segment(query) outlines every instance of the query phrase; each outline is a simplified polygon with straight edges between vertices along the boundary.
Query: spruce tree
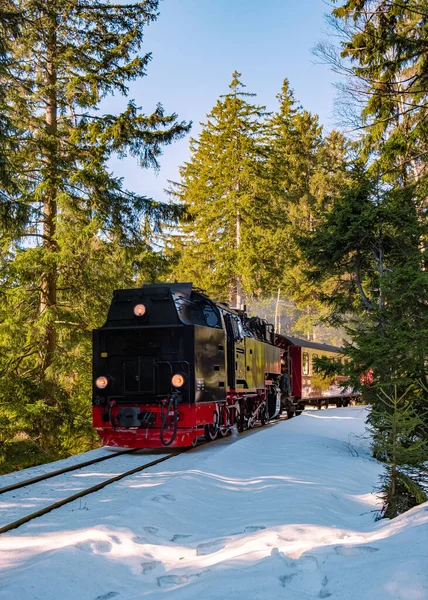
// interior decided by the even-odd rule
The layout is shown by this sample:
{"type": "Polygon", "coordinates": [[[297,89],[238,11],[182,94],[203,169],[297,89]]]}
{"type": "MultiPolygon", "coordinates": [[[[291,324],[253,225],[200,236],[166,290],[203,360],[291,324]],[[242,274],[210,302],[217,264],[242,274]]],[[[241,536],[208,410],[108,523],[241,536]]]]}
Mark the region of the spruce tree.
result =
{"type": "Polygon", "coordinates": [[[7,224],[12,227],[14,222],[22,218],[15,198],[16,190],[9,162],[10,156],[16,149],[16,142],[17,132],[8,113],[5,90],[11,64],[10,49],[10,42],[18,34],[21,18],[12,1],[5,1],[0,9],[0,222],[4,228],[7,224]]]}
{"type": "MultiPolygon", "coordinates": [[[[315,230],[300,239],[299,244],[312,269],[310,277],[317,286],[327,278],[336,277],[336,287],[325,297],[332,311],[332,320],[346,322],[352,341],[347,351],[353,359],[349,371],[355,382],[366,372],[372,372],[373,382],[365,390],[374,405],[370,420],[378,436],[382,437],[386,424],[395,424],[396,402],[411,387],[412,393],[405,398],[410,402],[412,415],[419,415],[418,420],[406,419],[407,435],[427,437],[428,418],[426,337],[428,333],[428,281],[426,268],[427,210],[427,171],[426,167],[427,139],[426,118],[428,91],[426,75],[427,7],[423,0],[374,2],[366,0],[348,0],[333,11],[338,31],[342,31],[342,66],[333,51],[324,52],[324,56],[334,61],[334,68],[343,68],[353,83],[344,87],[361,107],[359,157],[355,162],[351,182],[345,186],[331,213],[324,216],[315,230]]],[[[407,495],[408,507],[416,498],[410,479],[399,488],[394,471],[387,471],[387,489],[385,514],[394,516],[400,506],[407,506],[403,495],[407,495]]],[[[398,453],[404,453],[407,441],[400,434],[396,439],[398,453]]],[[[419,458],[421,468],[425,459],[419,458]]]]}
{"type": "Polygon", "coordinates": [[[90,329],[101,321],[112,288],[133,283],[139,259],[145,252],[150,233],[176,217],[178,209],[125,189],[122,180],[111,173],[108,162],[113,155],[135,157],[141,167],[157,167],[162,148],[188,131],[188,125],[178,122],[176,114],[167,115],[159,104],[152,114],[145,115],[133,100],[129,100],[125,109],[117,114],[100,113],[102,99],[115,94],[127,96],[130,82],[145,75],[151,54],[141,52],[145,27],[157,18],[158,0],[149,0],[129,4],[68,0],[17,0],[15,4],[25,25],[10,45],[7,78],[4,86],[6,117],[14,130],[19,132],[19,146],[7,155],[17,192],[7,200],[16,200],[21,218],[1,229],[2,257],[0,282],[2,290],[0,352],[2,383],[2,416],[13,432],[26,432],[48,450],[58,451],[69,427],[88,426],[90,359],[90,329]],[[81,416],[73,412],[72,398],[81,405],[81,416]]]}
{"type": "MultiPolygon", "coordinates": [[[[427,139],[428,81],[426,77],[427,5],[425,0],[373,2],[366,0],[348,0],[334,10],[333,15],[342,34],[341,56],[345,63],[340,64],[332,51],[327,57],[334,60],[334,67],[345,70],[349,79],[355,81],[348,90],[361,106],[361,163],[368,167],[356,167],[354,181],[337,208],[342,221],[341,234],[331,222],[336,231],[329,244],[343,244],[338,256],[353,256],[350,281],[346,283],[341,279],[342,291],[353,287],[357,294],[354,298],[359,303],[370,326],[358,328],[358,346],[368,352],[364,365],[373,361],[381,378],[392,384],[395,375],[400,394],[411,381],[427,382],[425,339],[428,327],[427,303],[428,287],[426,263],[428,171],[426,167],[427,139]],[[360,234],[360,238],[354,235],[348,246],[342,241],[345,224],[360,234]],[[379,359],[369,349],[370,343],[364,343],[364,334],[373,347],[382,348],[379,359]],[[363,217],[364,227],[356,221],[363,217]],[[384,361],[384,366],[377,364],[378,360],[384,361]]],[[[349,303],[343,294],[336,294],[337,315],[341,312],[337,301],[341,298],[343,310],[349,303]]],[[[428,402],[427,395],[421,391],[422,402],[428,402]]]]}
{"type": "Polygon", "coordinates": [[[267,163],[269,186],[269,204],[272,217],[272,225],[267,233],[268,239],[267,247],[272,258],[269,284],[273,284],[304,311],[295,326],[295,330],[306,335],[312,330],[312,325],[322,317],[325,312],[303,274],[304,261],[296,241],[301,233],[313,230],[320,216],[330,209],[338,192],[346,178],[347,147],[343,136],[334,131],[327,137],[322,137],[322,129],[316,115],[312,115],[297,104],[287,79],[285,79],[280,93],[277,97],[279,104],[277,111],[268,119],[269,139],[269,151],[267,163]]]}
{"type": "Polygon", "coordinates": [[[254,249],[255,240],[267,214],[261,182],[265,157],[265,129],[262,120],[265,114],[265,107],[251,103],[249,99],[255,95],[243,91],[245,86],[240,81],[241,74],[234,71],[228,94],[221,96],[207,118],[198,139],[191,139],[191,159],[180,169],[181,183],[175,186],[173,193],[185,208],[188,221],[183,223],[179,242],[175,236],[175,248],[180,251],[180,260],[174,271],[174,277],[193,281],[218,299],[229,300],[232,304],[240,306],[246,294],[253,292],[258,286],[258,256],[254,249]]]}
{"type": "Polygon", "coordinates": [[[386,470],[381,479],[381,495],[383,499],[383,508],[380,516],[393,518],[418,504],[427,501],[427,495],[424,489],[426,471],[423,467],[428,459],[428,439],[424,434],[424,415],[419,414],[412,399],[415,390],[414,386],[410,386],[399,396],[396,385],[390,396],[382,390],[370,416],[370,421],[374,423],[373,435],[374,455],[386,462],[386,470]]]}

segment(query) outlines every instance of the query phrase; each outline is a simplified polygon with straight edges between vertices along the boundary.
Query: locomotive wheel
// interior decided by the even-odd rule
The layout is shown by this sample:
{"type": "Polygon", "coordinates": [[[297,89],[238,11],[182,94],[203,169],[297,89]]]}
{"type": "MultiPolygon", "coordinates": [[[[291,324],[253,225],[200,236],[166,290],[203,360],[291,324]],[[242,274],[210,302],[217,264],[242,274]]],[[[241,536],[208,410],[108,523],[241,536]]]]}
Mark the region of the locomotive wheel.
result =
{"type": "Polygon", "coordinates": [[[215,424],[209,424],[204,426],[204,436],[207,441],[211,441],[215,440],[218,436],[219,432],[218,426],[215,424]]]}
{"type": "Polygon", "coordinates": [[[207,441],[212,441],[216,439],[217,438],[218,430],[213,424],[208,424],[210,425],[205,425],[204,430],[204,436],[206,440],[207,441]]]}
{"type": "Polygon", "coordinates": [[[261,421],[261,425],[263,426],[267,424],[269,420],[269,417],[267,404],[261,414],[260,421],[261,421]]]}
{"type": "Polygon", "coordinates": [[[232,428],[219,428],[218,431],[218,438],[222,438],[230,436],[232,432],[231,429],[232,428]]]}
{"type": "Polygon", "coordinates": [[[218,423],[219,423],[219,416],[218,412],[214,412],[213,417],[213,422],[204,426],[204,436],[207,441],[212,441],[216,439],[219,437],[219,433],[220,431],[218,423]]]}
{"type": "Polygon", "coordinates": [[[238,433],[242,432],[244,429],[244,419],[242,414],[241,413],[241,408],[239,402],[237,402],[239,401],[235,402],[235,428],[238,433]]]}

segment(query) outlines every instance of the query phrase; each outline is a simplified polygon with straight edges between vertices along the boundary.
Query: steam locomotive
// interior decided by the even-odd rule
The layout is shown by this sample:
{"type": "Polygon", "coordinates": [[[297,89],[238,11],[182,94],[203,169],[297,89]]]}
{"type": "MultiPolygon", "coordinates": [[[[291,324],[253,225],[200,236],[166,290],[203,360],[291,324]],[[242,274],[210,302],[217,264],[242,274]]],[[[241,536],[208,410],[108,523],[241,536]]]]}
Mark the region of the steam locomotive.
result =
{"type": "Polygon", "coordinates": [[[203,436],[208,440],[228,435],[234,426],[240,431],[250,428],[256,423],[264,424],[278,416],[283,408],[290,417],[303,411],[306,400],[297,384],[298,365],[304,358],[289,350],[296,345],[283,336],[275,336],[272,325],[257,317],[249,317],[245,312],[214,301],[188,283],[145,284],[141,289],[115,290],[105,325],[93,331],[93,425],[100,435],[104,445],[137,448],[185,447],[194,445],[198,437],[203,436]]]}
{"type": "Polygon", "coordinates": [[[105,325],[93,331],[93,424],[101,436],[104,445],[134,448],[147,448],[192,446],[200,435],[211,440],[228,434],[235,425],[239,431],[248,428],[258,421],[263,424],[280,413],[281,350],[274,345],[273,326],[256,317],[248,318],[244,312],[213,301],[189,283],[143,285],[141,289],[115,290],[105,325]]]}

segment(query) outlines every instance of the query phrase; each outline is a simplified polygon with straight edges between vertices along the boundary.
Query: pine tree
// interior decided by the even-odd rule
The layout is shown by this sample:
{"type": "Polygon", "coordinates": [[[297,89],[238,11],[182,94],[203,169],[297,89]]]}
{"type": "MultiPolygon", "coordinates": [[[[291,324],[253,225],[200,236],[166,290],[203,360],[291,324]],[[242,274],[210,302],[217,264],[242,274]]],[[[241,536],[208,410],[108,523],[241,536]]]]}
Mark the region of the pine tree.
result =
{"type": "Polygon", "coordinates": [[[160,104],[151,115],[144,115],[131,99],[122,113],[100,115],[100,104],[105,97],[115,94],[127,96],[129,82],[144,76],[151,56],[141,52],[144,30],[157,16],[158,0],[150,0],[129,4],[65,0],[17,0],[15,4],[26,25],[10,44],[8,72],[4,87],[6,116],[14,131],[19,133],[19,146],[7,158],[17,191],[14,197],[8,192],[8,202],[14,200],[21,217],[1,230],[2,256],[0,279],[2,293],[0,351],[2,382],[3,418],[13,432],[25,432],[47,449],[58,449],[64,441],[59,432],[75,426],[80,417],[69,402],[81,403],[81,422],[87,423],[90,344],[90,328],[99,323],[112,289],[132,282],[152,231],[176,217],[178,209],[124,189],[121,179],[109,172],[108,161],[112,155],[136,157],[141,167],[157,167],[162,148],[187,132],[190,127],[177,121],[176,114],[166,115],[160,104]]]}
{"type": "Polygon", "coordinates": [[[295,332],[304,331],[307,336],[314,323],[322,317],[325,312],[303,274],[303,258],[296,241],[301,233],[311,231],[315,226],[320,215],[328,211],[347,176],[346,171],[347,149],[344,137],[334,131],[324,139],[317,115],[312,115],[297,104],[287,79],[285,79],[280,93],[277,97],[279,104],[278,110],[268,119],[268,127],[270,134],[267,166],[269,174],[269,204],[272,215],[272,225],[268,232],[266,247],[272,258],[271,262],[276,268],[271,268],[269,273],[270,283],[292,300],[304,311],[295,326],[295,332]]]}
{"type": "Polygon", "coordinates": [[[14,197],[17,191],[13,179],[9,163],[8,156],[16,150],[16,144],[13,139],[16,131],[8,114],[4,85],[7,79],[11,61],[10,54],[10,41],[18,34],[20,22],[20,16],[13,3],[7,0],[0,9],[0,124],[0,222],[3,226],[8,225],[13,226],[14,219],[18,221],[25,215],[21,215],[14,197]]]}
{"type": "Polygon", "coordinates": [[[240,306],[245,295],[258,288],[259,259],[253,245],[258,235],[258,228],[263,227],[266,210],[261,182],[263,163],[265,159],[265,130],[262,120],[265,114],[265,107],[250,103],[249,98],[255,95],[243,91],[244,87],[240,80],[241,74],[234,71],[228,93],[220,98],[208,116],[198,139],[191,139],[191,159],[180,169],[181,181],[173,193],[186,209],[188,223],[183,223],[180,243],[175,239],[176,248],[181,251],[180,261],[174,271],[174,276],[194,282],[218,299],[230,300],[232,304],[240,306]]]}

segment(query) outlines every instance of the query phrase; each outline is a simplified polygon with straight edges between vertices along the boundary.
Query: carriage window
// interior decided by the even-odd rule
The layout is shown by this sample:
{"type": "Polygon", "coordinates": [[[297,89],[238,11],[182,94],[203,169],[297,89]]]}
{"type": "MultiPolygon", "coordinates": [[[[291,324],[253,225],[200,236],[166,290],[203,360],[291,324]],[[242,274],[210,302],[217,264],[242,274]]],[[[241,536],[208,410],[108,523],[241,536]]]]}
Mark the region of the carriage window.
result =
{"type": "Polygon", "coordinates": [[[318,354],[315,354],[315,352],[312,356],[312,370],[314,370],[315,366],[315,359],[319,358],[318,357],[318,354]]]}
{"type": "Polygon", "coordinates": [[[303,352],[303,375],[308,375],[309,373],[309,354],[305,352],[304,354],[303,352]]]}

